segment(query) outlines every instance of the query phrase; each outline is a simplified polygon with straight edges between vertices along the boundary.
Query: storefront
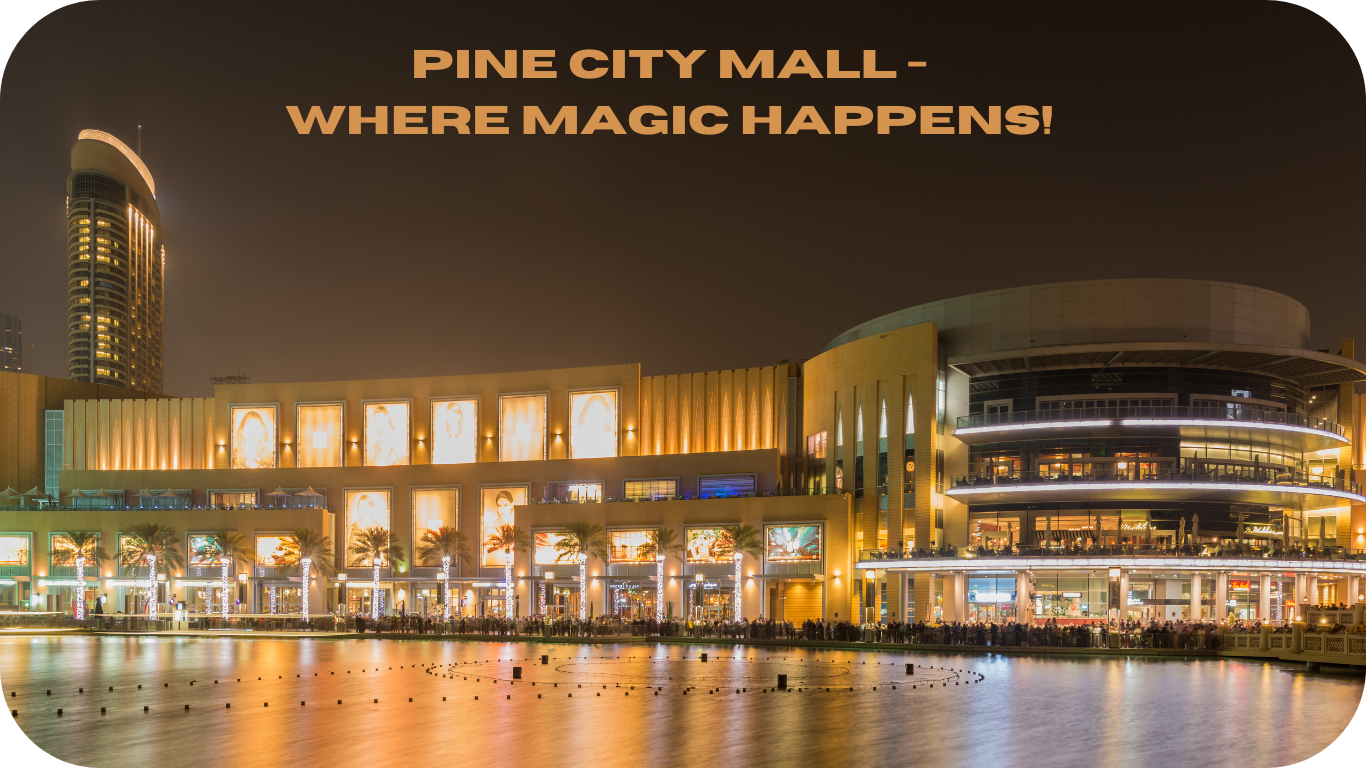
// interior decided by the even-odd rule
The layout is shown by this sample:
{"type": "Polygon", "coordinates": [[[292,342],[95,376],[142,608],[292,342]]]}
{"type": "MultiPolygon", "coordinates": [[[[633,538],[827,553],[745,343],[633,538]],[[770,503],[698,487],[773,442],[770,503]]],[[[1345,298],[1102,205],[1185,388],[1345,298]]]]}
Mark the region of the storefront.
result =
{"type": "Polygon", "coordinates": [[[1015,620],[1016,580],[1015,576],[985,576],[968,578],[968,620],[987,623],[1001,623],[1015,620]]]}

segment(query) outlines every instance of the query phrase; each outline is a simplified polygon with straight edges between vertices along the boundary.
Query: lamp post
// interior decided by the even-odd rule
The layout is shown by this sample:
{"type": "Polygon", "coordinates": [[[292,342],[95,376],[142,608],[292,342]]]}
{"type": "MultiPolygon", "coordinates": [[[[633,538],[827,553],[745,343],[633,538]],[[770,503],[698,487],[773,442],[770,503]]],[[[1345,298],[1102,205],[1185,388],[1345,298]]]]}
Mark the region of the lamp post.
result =
{"type": "Polygon", "coordinates": [[[698,619],[703,607],[703,600],[705,587],[704,583],[705,577],[704,573],[699,572],[695,574],[694,579],[696,589],[692,592],[692,618],[698,619]]]}
{"type": "Polygon", "coordinates": [[[658,624],[664,622],[664,556],[661,554],[656,557],[656,573],[657,595],[655,616],[658,624]]]}
{"type": "MultiPolygon", "coordinates": [[[[542,586],[543,590],[547,590],[549,599],[554,599],[554,584],[555,575],[554,571],[547,570],[544,575],[545,581],[542,586]]],[[[548,608],[547,595],[543,594],[542,599],[542,613],[549,616],[548,608]]]]}
{"type": "Polygon", "coordinates": [[[245,604],[245,590],[248,576],[245,572],[237,574],[237,578],[239,583],[239,603],[245,604]]]}
{"type": "Polygon", "coordinates": [[[442,561],[443,570],[439,577],[443,591],[443,620],[449,621],[452,617],[451,612],[450,579],[450,572],[451,556],[443,556],[442,561]]]}
{"type": "Polygon", "coordinates": [[[733,600],[733,613],[732,620],[737,622],[741,620],[742,612],[742,591],[741,576],[743,553],[739,552],[734,552],[734,577],[733,600]]]}
{"type": "Polygon", "coordinates": [[[868,605],[870,593],[876,600],[876,570],[869,569],[865,571],[864,595],[861,600],[861,605],[863,609],[863,623],[868,624],[870,619],[869,609],[873,607],[868,605]]]}
{"type": "Polygon", "coordinates": [[[346,587],[347,575],[344,571],[337,574],[338,582],[338,608],[345,616],[346,608],[346,595],[345,591],[346,587]]]}
{"type": "Polygon", "coordinates": [[[75,559],[77,588],[76,590],[75,615],[76,620],[80,621],[84,619],[85,615],[84,582],[84,569],[83,567],[84,559],[83,555],[78,554],[75,559]]]}

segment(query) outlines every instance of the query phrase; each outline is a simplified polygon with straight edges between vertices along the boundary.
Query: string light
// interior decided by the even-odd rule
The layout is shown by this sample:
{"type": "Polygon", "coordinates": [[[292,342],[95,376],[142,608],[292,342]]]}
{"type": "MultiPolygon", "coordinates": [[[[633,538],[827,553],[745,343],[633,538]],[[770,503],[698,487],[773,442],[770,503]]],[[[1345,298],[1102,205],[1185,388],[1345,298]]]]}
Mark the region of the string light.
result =
{"type": "Polygon", "coordinates": [[[586,572],[587,554],[581,553],[579,556],[579,588],[580,586],[579,615],[580,621],[587,621],[587,593],[586,572]]]}
{"type": "Polygon", "coordinates": [[[229,579],[228,575],[229,565],[228,561],[221,561],[221,596],[222,600],[221,611],[221,615],[225,623],[229,618],[229,579]]]}
{"type": "Polygon", "coordinates": [[[732,621],[740,621],[742,614],[742,609],[741,569],[743,554],[740,552],[734,552],[734,584],[733,588],[734,610],[732,621]]]}
{"type": "Polygon", "coordinates": [[[75,618],[79,621],[84,620],[85,614],[84,579],[84,556],[79,554],[75,557],[76,571],[76,579],[78,583],[75,610],[76,615],[75,618]]]}
{"type": "Polygon", "coordinates": [[[303,620],[306,624],[309,620],[308,600],[309,575],[311,564],[311,558],[304,558],[301,560],[302,570],[302,578],[301,582],[302,592],[302,608],[303,620]]]}
{"type": "Polygon", "coordinates": [[[658,623],[662,623],[664,619],[664,584],[663,580],[664,558],[663,554],[656,557],[656,573],[657,595],[655,616],[658,623]]]}
{"type": "Polygon", "coordinates": [[[378,621],[380,614],[380,594],[379,587],[380,565],[379,559],[375,558],[373,562],[372,583],[372,620],[378,621]]]}
{"type": "Polygon", "coordinates": [[[146,591],[146,596],[148,607],[148,616],[153,619],[157,619],[156,589],[155,568],[156,557],[153,553],[146,556],[149,569],[149,574],[148,585],[146,591]]]}
{"type": "Polygon", "coordinates": [[[452,618],[451,607],[450,580],[450,571],[451,557],[448,555],[442,558],[443,571],[444,601],[444,606],[443,619],[448,621],[452,618]]]}

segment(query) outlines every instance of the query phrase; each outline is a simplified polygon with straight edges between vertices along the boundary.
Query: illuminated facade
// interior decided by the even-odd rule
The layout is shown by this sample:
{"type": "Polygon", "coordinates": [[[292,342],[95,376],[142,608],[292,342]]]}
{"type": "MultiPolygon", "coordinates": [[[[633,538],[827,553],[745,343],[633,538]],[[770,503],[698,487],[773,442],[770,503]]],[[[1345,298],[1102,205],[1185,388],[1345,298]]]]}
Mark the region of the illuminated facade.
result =
{"type": "Polygon", "coordinates": [[[1340,354],[1308,350],[1308,311],[1270,290],[1191,280],[1120,280],[1048,285],[985,293],[904,310],[852,329],[802,364],[646,377],[633,365],[390,380],[218,385],[212,398],[65,399],[57,450],[63,507],[36,522],[18,512],[0,512],[0,531],[15,531],[11,550],[31,552],[30,578],[41,578],[51,535],[96,522],[113,543],[132,522],[168,517],[189,543],[237,513],[237,530],[256,542],[257,560],[241,571],[252,609],[304,599],[280,567],[295,515],[330,534],[347,580],[313,577],[307,595],[311,610],[371,611],[375,565],[386,610],[437,611],[450,584],[454,612],[728,618],[738,603],[745,615],[801,620],[1192,618],[1196,616],[1285,619],[1307,602],[1353,602],[1366,567],[1366,499],[1357,483],[1362,366],[1345,339],[1340,354]],[[568,522],[603,525],[607,552],[584,563],[556,548],[568,522]],[[427,532],[462,530],[471,556],[449,565],[418,553],[427,532]],[[390,531],[408,556],[392,564],[350,551],[365,530],[390,531]],[[728,525],[752,526],[760,545],[735,561],[721,534],[728,525]],[[651,529],[670,528],[679,545],[658,561],[639,553],[651,529]],[[507,524],[526,530],[531,542],[526,552],[495,543],[507,524]],[[1300,563],[1287,557],[1304,546],[1328,555],[1300,563]],[[510,557],[515,605],[508,606],[504,573],[510,557]]]}
{"type": "Polygon", "coordinates": [[[71,173],[67,180],[68,262],[68,375],[72,379],[154,392],[162,390],[163,276],[165,253],[153,178],[137,154],[112,135],[99,131],[83,130],[71,152],[71,173]]]}

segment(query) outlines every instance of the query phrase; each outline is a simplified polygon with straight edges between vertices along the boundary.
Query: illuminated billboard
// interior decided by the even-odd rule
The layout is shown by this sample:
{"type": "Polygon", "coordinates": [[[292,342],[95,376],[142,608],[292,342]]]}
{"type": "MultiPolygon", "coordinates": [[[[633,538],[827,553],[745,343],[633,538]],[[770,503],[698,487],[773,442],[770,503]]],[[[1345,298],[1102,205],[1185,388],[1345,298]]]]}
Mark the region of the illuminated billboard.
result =
{"type": "Polygon", "coordinates": [[[409,464],[409,416],[410,408],[408,402],[388,402],[384,403],[368,403],[364,404],[365,446],[364,460],[366,466],[396,466],[409,464]]]}
{"type": "Polygon", "coordinates": [[[28,536],[0,536],[0,565],[7,566],[25,566],[29,564],[30,549],[28,536]]]}
{"type": "Polygon", "coordinates": [[[231,469],[276,468],[277,423],[275,406],[229,406],[231,469]]]}
{"type": "Polygon", "coordinates": [[[593,392],[575,392],[570,394],[570,458],[591,458],[614,457],[618,455],[618,433],[617,410],[618,392],[613,389],[593,392]]]}
{"type": "Polygon", "coordinates": [[[648,530],[633,530],[629,531],[610,531],[609,536],[609,561],[615,563],[636,563],[653,562],[653,558],[641,557],[640,552],[640,547],[648,542],[650,533],[648,530]]]}
{"type": "Polygon", "coordinates": [[[499,396],[500,433],[499,438],[499,461],[545,460],[546,456],[546,413],[547,395],[531,395],[499,396]]]}
{"type": "Polygon", "coordinates": [[[822,528],[818,525],[795,525],[791,526],[766,526],[765,531],[766,560],[770,562],[800,562],[819,561],[822,556],[822,528]]]}
{"type": "Polygon", "coordinates": [[[257,566],[269,566],[280,567],[297,560],[298,552],[298,546],[296,541],[293,537],[286,535],[256,535],[255,540],[255,557],[257,566]]]}
{"type": "Polygon", "coordinates": [[[481,564],[485,567],[502,567],[504,563],[504,553],[501,549],[489,552],[490,541],[500,527],[506,525],[510,526],[515,525],[513,506],[527,504],[528,487],[524,485],[517,486],[491,487],[481,488],[481,528],[479,549],[481,564]]]}
{"type": "MultiPolygon", "coordinates": [[[[459,488],[423,488],[412,490],[413,528],[414,558],[421,545],[422,536],[429,531],[435,534],[440,527],[458,528],[459,488]]],[[[439,559],[421,564],[427,565],[440,565],[439,559]]]]}
{"type": "MultiPolygon", "coordinates": [[[[348,554],[357,534],[364,529],[378,527],[390,531],[390,490],[352,490],[345,490],[346,504],[346,529],[345,550],[348,554]]],[[[370,562],[349,561],[352,565],[369,566],[370,562]]]]}
{"type": "Polygon", "coordinates": [[[472,463],[477,460],[478,432],[478,401],[472,398],[435,400],[431,401],[431,447],[433,464],[453,464],[472,463]]]}
{"type": "Polygon", "coordinates": [[[690,563],[709,563],[728,562],[733,560],[722,546],[722,538],[723,530],[718,528],[691,528],[686,531],[685,553],[686,561],[690,563]]]}
{"type": "Polygon", "coordinates": [[[547,565],[568,564],[570,561],[558,559],[563,555],[556,549],[556,545],[565,535],[561,532],[543,531],[534,533],[534,561],[536,565],[547,565]]]}
{"type": "Polygon", "coordinates": [[[207,554],[202,556],[197,553],[204,552],[208,547],[208,552],[216,552],[216,548],[213,547],[212,536],[205,534],[198,534],[188,536],[188,549],[187,562],[190,567],[206,567],[219,565],[215,554],[207,554]]]}
{"type": "Polygon", "coordinates": [[[72,544],[68,536],[61,534],[50,534],[50,556],[52,566],[74,566],[75,562],[72,544]]]}
{"type": "Polygon", "coordinates": [[[315,405],[297,405],[296,410],[296,465],[301,468],[324,467],[339,467],[343,465],[343,444],[342,435],[344,406],[340,404],[319,404],[315,405]]]}

